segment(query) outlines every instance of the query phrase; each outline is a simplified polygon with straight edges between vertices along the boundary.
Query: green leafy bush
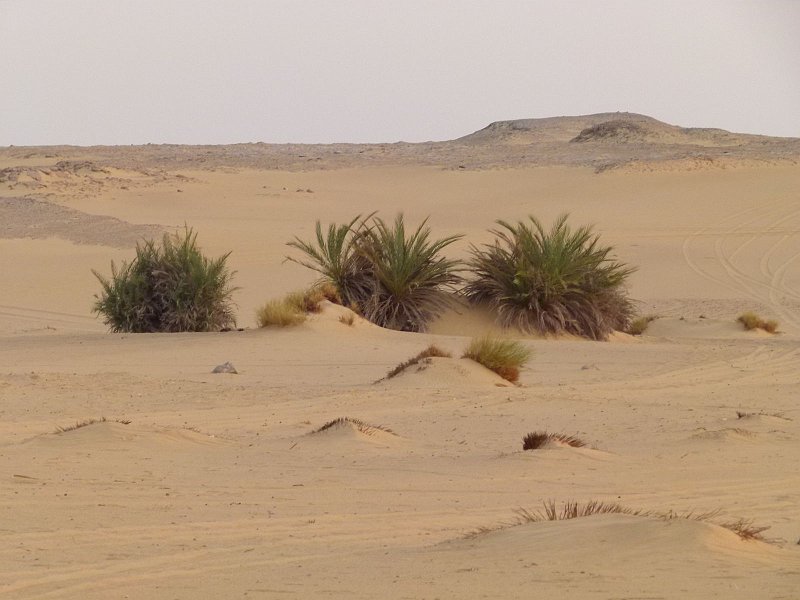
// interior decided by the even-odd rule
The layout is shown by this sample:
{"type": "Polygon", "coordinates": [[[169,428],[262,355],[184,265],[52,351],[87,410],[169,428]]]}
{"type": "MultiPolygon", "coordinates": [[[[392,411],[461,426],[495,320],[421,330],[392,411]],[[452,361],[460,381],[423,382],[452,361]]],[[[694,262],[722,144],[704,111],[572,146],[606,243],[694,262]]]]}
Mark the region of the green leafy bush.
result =
{"type": "Polygon", "coordinates": [[[567,225],[567,215],[561,215],[548,232],[532,215],[529,223],[521,221],[516,224],[498,221],[499,228],[490,231],[496,236],[495,242],[479,248],[472,245],[469,266],[474,276],[464,289],[465,297],[474,302],[485,302],[498,313],[498,320],[503,326],[515,327],[527,332],[552,333],[566,332],[596,340],[603,339],[614,330],[625,330],[631,318],[634,309],[624,290],[625,279],[635,270],[610,258],[612,247],[600,245],[598,236],[592,233],[591,227],[583,227],[573,230],[567,225]]]}
{"type": "Polygon", "coordinates": [[[205,257],[197,246],[195,233],[187,227],[182,235],[165,234],[160,245],[150,239],[137,245],[135,258],[129,263],[125,262],[118,269],[112,260],[110,278],[105,277],[96,271],[92,271],[102,285],[102,293],[98,295],[93,310],[103,317],[105,323],[113,332],[186,332],[215,331],[236,326],[231,295],[237,289],[229,286],[234,273],[228,270],[226,263],[230,253],[213,260],[205,257]]]}

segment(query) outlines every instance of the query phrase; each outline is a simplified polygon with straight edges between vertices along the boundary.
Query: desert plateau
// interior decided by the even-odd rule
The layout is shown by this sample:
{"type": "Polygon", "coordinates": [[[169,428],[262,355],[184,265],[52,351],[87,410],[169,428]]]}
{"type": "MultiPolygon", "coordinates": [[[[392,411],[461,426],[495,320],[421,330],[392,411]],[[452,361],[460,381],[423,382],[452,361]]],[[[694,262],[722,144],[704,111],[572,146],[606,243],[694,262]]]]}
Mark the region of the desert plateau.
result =
{"type": "Polygon", "coordinates": [[[452,141],[373,144],[283,144],[0,147],[0,599],[440,598],[669,599],[798,599],[800,590],[800,140],[682,127],[630,112],[498,122],[452,141]],[[342,223],[373,213],[390,222],[400,212],[412,228],[425,221],[435,237],[460,236],[442,251],[451,260],[465,260],[473,248],[489,244],[498,219],[515,222],[533,215],[547,226],[566,212],[574,225],[591,225],[619,261],[636,268],[625,284],[637,316],[652,317],[641,335],[617,331],[596,342],[573,335],[538,335],[500,326],[491,310],[456,303],[421,331],[387,330],[328,300],[296,327],[258,327],[256,313],[265,302],[308,287],[317,279],[288,241],[313,238],[315,223],[342,223]],[[187,227],[208,256],[229,255],[237,327],[206,333],[114,333],[92,309],[102,288],[96,276],[133,258],[137,244],[187,227]],[[488,333],[517,341],[531,353],[515,385],[461,355],[472,339],[488,333]],[[433,344],[453,355],[426,358],[392,378],[386,373],[433,344]],[[746,330],[736,319],[748,310],[778,323],[776,331],[746,330]],[[523,450],[523,438],[536,431],[552,434],[539,447],[523,450]],[[211,372],[228,361],[237,372],[211,372]]]}

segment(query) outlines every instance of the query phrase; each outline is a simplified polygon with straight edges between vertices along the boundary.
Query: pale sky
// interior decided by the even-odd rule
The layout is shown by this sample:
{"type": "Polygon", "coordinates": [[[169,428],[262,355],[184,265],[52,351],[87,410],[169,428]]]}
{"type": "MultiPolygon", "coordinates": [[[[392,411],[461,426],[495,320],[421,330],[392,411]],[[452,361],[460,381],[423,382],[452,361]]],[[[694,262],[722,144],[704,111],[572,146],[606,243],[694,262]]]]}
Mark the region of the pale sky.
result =
{"type": "Polygon", "coordinates": [[[316,0],[0,0],[0,145],[282,142],[378,142],[444,140],[466,135],[496,120],[625,111],[643,113],[675,125],[717,127],[734,131],[800,137],[800,0],[550,0],[316,0]]]}

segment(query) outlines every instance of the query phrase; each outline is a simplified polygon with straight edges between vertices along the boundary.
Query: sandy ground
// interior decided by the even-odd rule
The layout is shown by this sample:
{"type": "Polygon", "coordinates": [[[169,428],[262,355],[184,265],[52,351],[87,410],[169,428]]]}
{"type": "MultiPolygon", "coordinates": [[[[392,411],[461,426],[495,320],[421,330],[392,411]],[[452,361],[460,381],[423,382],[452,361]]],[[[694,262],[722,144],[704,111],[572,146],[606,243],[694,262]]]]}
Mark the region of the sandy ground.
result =
{"type": "Polygon", "coordinates": [[[797,402],[800,356],[800,156],[795,140],[744,140],[708,130],[645,129],[636,140],[596,141],[590,149],[567,141],[593,121],[497,126],[448,145],[401,145],[379,155],[380,146],[278,147],[0,148],[0,551],[0,598],[511,598],[547,595],[556,598],[797,598],[800,585],[800,412],[797,402]],[[623,260],[639,267],[629,284],[643,314],[659,315],[643,337],[616,336],[612,342],[523,338],[535,353],[515,388],[460,359],[436,359],[426,368],[375,384],[388,370],[434,341],[458,356],[472,335],[491,329],[491,317],[472,312],[447,315],[426,334],[393,333],[357,319],[352,328],[340,322],[335,305],[293,330],[255,330],[255,307],[312,281],[314,274],[284,259],[292,236],[311,237],[315,219],[340,221],[376,210],[389,219],[400,209],[413,224],[428,216],[435,234],[467,234],[450,254],[464,257],[470,244],[488,241],[492,221],[536,215],[546,222],[565,210],[575,223],[592,223],[623,260]],[[136,240],[186,225],[194,227],[209,255],[232,251],[240,331],[214,334],[110,334],[90,310],[99,286],[90,269],[108,274],[111,262],[131,258],[136,240]],[[538,511],[547,500],[619,502],[631,508],[684,515],[717,511],[709,520],[601,514],[567,521],[516,524],[517,509],[538,511]],[[577,436],[588,445],[522,451],[522,436],[537,429],[577,436]],[[779,335],[743,331],[733,320],[748,308],[781,322],[779,335]],[[723,526],[741,519],[766,527],[763,540],[744,540],[723,526]],[[348,423],[315,433],[315,429],[342,416],[391,429],[360,429],[348,423]],[[210,374],[215,364],[233,362],[239,375],[210,374]],[[308,165],[283,159],[292,154],[321,158],[308,165]],[[62,432],[76,422],[105,417],[105,421],[62,432]],[[520,152],[538,155],[536,164],[521,164],[520,152]]]}

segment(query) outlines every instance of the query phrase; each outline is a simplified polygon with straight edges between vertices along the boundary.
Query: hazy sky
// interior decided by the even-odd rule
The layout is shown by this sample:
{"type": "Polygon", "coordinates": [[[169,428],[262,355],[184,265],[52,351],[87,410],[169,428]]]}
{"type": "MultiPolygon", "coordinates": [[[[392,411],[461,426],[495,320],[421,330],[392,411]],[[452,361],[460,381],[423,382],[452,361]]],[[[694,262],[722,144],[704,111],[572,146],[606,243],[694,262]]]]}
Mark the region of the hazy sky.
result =
{"type": "Polygon", "coordinates": [[[736,131],[800,137],[800,0],[635,0],[513,1],[427,0],[0,0],[0,145],[276,142],[376,142],[441,140],[462,136],[497,120],[620,111],[640,112],[677,125],[718,127],[736,131]]]}

